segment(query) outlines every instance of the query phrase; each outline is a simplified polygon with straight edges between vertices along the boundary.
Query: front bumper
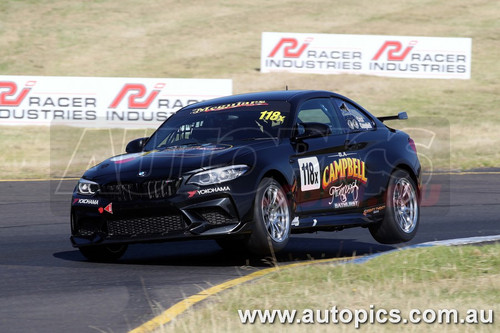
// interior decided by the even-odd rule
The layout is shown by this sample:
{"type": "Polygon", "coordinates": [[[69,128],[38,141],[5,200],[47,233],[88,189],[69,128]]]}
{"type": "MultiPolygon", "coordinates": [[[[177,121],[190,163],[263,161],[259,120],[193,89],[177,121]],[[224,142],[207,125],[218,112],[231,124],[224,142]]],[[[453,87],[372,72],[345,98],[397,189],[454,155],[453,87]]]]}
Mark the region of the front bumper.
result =
{"type": "Polygon", "coordinates": [[[97,196],[91,199],[76,193],[73,194],[71,213],[71,243],[76,247],[101,244],[116,243],[135,243],[200,238],[214,238],[230,235],[250,232],[249,224],[253,201],[253,196],[245,195],[235,196],[233,191],[237,186],[222,187],[222,191],[206,194],[208,191],[200,192],[198,187],[180,189],[174,194],[165,198],[145,197],[126,198],[118,196],[97,196]],[[204,193],[199,196],[192,193],[204,193]]]}

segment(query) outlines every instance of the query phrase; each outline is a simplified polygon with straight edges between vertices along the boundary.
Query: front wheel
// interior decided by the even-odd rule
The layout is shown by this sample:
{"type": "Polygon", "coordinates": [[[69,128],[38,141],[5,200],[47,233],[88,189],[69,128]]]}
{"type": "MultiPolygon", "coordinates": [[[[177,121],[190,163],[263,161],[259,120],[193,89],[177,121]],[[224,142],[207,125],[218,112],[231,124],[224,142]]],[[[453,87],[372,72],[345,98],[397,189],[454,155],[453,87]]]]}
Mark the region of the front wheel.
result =
{"type": "Polygon", "coordinates": [[[258,187],[254,202],[254,227],[251,235],[248,240],[247,247],[251,252],[262,255],[268,255],[282,250],[288,242],[290,233],[291,223],[291,218],[289,203],[286,195],[280,184],[275,180],[271,178],[266,178],[261,181],[258,187]]]}
{"type": "Polygon", "coordinates": [[[420,209],[416,184],[407,172],[403,170],[396,170],[391,176],[386,196],[386,210],[384,220],[378,224],[374,225],[369,228],[371,234],[378,242],[386,244],[391,244],[407,242],[414,238],[419,225],[420,213],[420,209]]]}
{"type": "Polygon", "coordinates": [[[115,245],[103,245],[80,247],[79,250],[88,260],[98,262],[110,262],[115,261],[122,257],[126,251],[128,247],[126,244],[117,244],[115,245]]]}

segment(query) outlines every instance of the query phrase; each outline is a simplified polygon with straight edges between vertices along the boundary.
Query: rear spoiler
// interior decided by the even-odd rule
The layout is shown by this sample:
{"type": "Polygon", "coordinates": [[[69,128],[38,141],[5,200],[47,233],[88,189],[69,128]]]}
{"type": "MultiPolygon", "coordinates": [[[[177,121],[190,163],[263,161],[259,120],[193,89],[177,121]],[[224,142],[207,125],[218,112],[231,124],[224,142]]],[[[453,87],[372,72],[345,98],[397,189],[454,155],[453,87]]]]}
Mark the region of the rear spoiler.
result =
{"type": "Polygon", "coordinates": [[[387,120],[407,120],[408,118],[408,116],[406,112],[399,112],[398,115],[394,116],[392,116],[376,117],[382,122],[383,122],[387,120]]]}

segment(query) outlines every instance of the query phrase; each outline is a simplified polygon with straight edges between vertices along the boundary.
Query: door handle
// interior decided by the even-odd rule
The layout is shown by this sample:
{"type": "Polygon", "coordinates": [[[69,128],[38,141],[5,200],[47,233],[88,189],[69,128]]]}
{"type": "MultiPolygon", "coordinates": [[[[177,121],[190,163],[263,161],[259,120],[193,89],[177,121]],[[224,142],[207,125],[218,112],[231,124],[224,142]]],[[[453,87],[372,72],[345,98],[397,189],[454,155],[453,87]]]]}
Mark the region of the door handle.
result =
{"type": "Polygon", "coordinates": [[[344,145],[344,149],[346,150],[350,150],[354,148],[355,148],[356,144],[357,143],[354,143],[347,139],[346,141],[345,139],[344,145]]]}

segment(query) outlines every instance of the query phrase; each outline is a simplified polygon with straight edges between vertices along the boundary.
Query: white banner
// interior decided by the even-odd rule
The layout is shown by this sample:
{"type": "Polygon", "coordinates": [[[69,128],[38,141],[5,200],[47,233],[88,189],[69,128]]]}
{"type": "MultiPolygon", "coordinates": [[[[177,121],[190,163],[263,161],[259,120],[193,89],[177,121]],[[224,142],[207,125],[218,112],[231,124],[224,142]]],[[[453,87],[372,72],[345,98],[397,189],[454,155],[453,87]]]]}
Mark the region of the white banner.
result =
{"type": "Polygon", "coordinates": [[[0,76],[0,125],[69,125],[87,127],[118,127],[129,128],[156,127],[181,107],[204,100],[232,94],[232,79],[184,79],[162,78],[113,78],[91,77],[56,77],[34,76],[0,76]]]}
{"type": "Polygon", "coordinates": [[[263,32],[262,37],[261,60],[261,72],[282,72],[328,74],[357,74],[409,78],[460,79],[470,79],[471,73],[471,38],[417,37],[405,36],[349,35],[263,32]]]}

